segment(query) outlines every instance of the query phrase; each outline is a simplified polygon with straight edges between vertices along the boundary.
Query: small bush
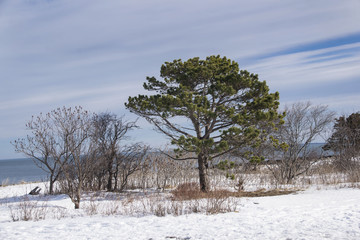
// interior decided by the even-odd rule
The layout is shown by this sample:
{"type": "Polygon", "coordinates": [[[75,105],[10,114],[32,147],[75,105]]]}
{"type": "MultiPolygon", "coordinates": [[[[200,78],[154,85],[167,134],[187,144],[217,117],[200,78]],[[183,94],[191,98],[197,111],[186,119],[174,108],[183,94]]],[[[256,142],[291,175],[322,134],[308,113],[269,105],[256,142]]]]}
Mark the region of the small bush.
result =
{"type": "Polygon", "coordinates": [[[347,177],[348,181],[351,183],[356,183],[360,182],[360,171],[359,167],[355,169],[352,169],[352,170],[348,172],[347,177]]]}
{"type": "Polygon", "coordinates": [[[180,184],[176,189],[171,192],[173,196],[173,200],[188,200],[204,198],[205,197],[205,193],[202,192],[201,193],[199,184],[192,182],[188,183],[180,184]]]}
{"type": "Polygon", "coordinates": [[[99,203],[95,200],[93,199],[91,199],[88,204],[86,204],[84,208],[85,212],[89,215],[94,215],[98,214],[99,203]]]}
{"type": "Polygon", "coordinates": [[[211,191],[207,193],[200,191],[199,184],[191,182],[179,185],[176,189],[171,192],[173,197],[172,198],[173,201],[181,202],[183,203],[183,207],[186,213],[195,213],[204,212],[208,214],[215,214],[220,213],[231,212],[236,211],[238,203],[238,198],[236,198],[237,193],[222,189],[218,189],[211,191]]]}
{"type": "Polygon", "coordinates": [[[32,220],[35,221],[44,220],[46,216],[47,211],[46,202],[41,205],[38,204],[38,202],[34,202],[30,201],[26,196],[25,198],[23,198],[21,202],[20,202],[14,206],[9,206],[11,219],[14,221],[28,221],[32,220]]]}
{"type": "Polygon", "coordinates": [[[171,213],[170,209],[167,209],[166,205],[162,202],[158,202],[154,209],[153,208],[153,212],[156,216],[161,217],[165,216],[167,212],[170,213],[171,213]]]}
{"type": "Polygon", "coordinates": [[[123,204],[123,203],[116,199],[116,200],[109,201],[106,205],[103,211],[103,215],[104,214],[109,216],[110,215],[115,215],[119,213],[120,205],[123,204]]]}

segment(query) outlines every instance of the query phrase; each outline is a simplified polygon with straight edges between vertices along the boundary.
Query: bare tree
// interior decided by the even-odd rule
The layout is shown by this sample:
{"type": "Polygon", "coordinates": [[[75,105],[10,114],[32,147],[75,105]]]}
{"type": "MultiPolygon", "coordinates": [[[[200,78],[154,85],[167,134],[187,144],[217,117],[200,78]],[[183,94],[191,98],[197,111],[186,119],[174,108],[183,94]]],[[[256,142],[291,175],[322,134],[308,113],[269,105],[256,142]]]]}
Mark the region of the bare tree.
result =
{"type": "Polygon", "coordinates": [[[115,182],[114,189],[121,192],[127,185],[129,177],[137,171],[139,171],[144,164],[145,166],[147,160],[146,156],[149,150],[149,147],[139,144],[134,144],[122,147],[116,156],[114,176],[115,182]]]}
{"type": "Polygon", "coordinates": [[[31,131],[31,134],[27,135],[26,138],[16,140],[12,143],[15,148],[15,152],[23,153],[27,157],[31,158],[38,167],[42,169],[49,174],[49,193],[52,194],[54,193],[54,184],[58,179],[61,172],[62,167],[66,162],[62,156],[62,154],[59,155],[53,154],[57,152],[59,148],[57,132],[52,113],[43,114],[41,113],[36,117],[33,116],[31,120],[26,123],[26,128],[31,131]]]}
{"type": "Polygon", "coordinates": [[[62,166],[62,180],[61,185],[66,194],[68,195],[74,204],[76,209],[78,209],[80,205],[81,195],[83,188],[88,178],[92,163],[91,158],[96,156],[94,144],[92,142],[90,136],[92,126],[91,122],[93,115],[80,107],[68,108],[63,107],[63,108],[52,111],[51,116],[53,117],[56,131],[58,138],[57,144],[61,147],[58,152],[53,152],[53,156],[57,161],[64,162],[62,166]]]}
{"type": "Polygon", "coordinates": [[[284,119],[285,123],[279,127],[279,131],[275,134],[277,138],[277,142],[272,142],[275,146],[272,157],[277,159],[276,164],[269,164],[267,165],[279,182],[284,182],[289,183],[296,177],[306,172],[309,168],[319,156],[316,153],[314,148],[311,148],[310,144],[326,130],[332,122],[334,117],[335,113],[328,110],[327,106],[313,105],[309,102],[299,102],[285,107],[285,111],[286,115],[284,119]],[[286,148],[283,143],[287,144],[286,148]]]}
{"type": "Polygon", "coordinates": [[[13,144],[17,152],[22,152],[27,156],[32,158],[38,166],[50,173],[50,193],[53,193],[54,183],[57,179],[60,183],[61,190],[69,196],[74,204],[76,209],[80,207],[81,194],[84,189],[92,189],[96,180],[100,189],[103,181],[107,176],[106,186],[108,191],[117,190],[123,190],[127,184],[128,178],[131,175],[142,167],[148,148],[139,144],[134,144],[126,146],[121,146],[120,141],[127,139],[126,135],[129,130],[137,127],[135,122],[127,122],[115,115],[106,113],[98,115],[92,114],[80,107],[70,108],[63,107],[52,111],[44,115],[41,114],[27,123],[27,127],[32,131],[32,135],[28,135],[26,139],[18,139],[13,144]],[[115,181],[115,187],[111,186],[115,181]]]}
{"type": "Polygon", "coordinates": [[[107,177],[107,182],[106,187],[107,191],[113,191],[113,181],[117,158],[119,157],[120,145],[121,142],[128,139],[126,135],[131,129],[137,128],[136,121],[125,121],[123,117],[118,117],[114,114],[106,113],[102,113],[95,116],[93,120],[93,127],[94,131],[92,136],[93,140],[96,144],[99,152],[99,162],[98,177],[100,178],[105,176],[106,173],[107,177]]]}
{"type": "Polygon", "coordinates": [[[179,178],[182,168],[181,170],[181,165],[190,162],[184,161],[177,161],[171,160],[173,159],[167,156],[173,154],[168,148],[163,149],[165,150],[160,150],[160,149],[153,152],[150,157],[152,174],[154,177],[155,183],[158,189],[160,189],[164,190],[166,186],[170,184],[170,181],[174,181],[179,178]],[[165,152],[168,154],[166,155],[161,152],[165,152]]]}
{"type": "Polygon", "coordinates": [[[22,152],[28,157],[32,158],[37,165],[49,173],[50,189],[49,189],[51,195],[54,191],[54,182],[61,179],[61,186],[75,204],[75,208],[79,208],[82,188],[87,180],[91,166],[90,161],[96,154],[94,145],[90,140],[90,134],[92,119],[93,115],[80,107],[70,108],[63,107],[52,111],[44,115],[42,114],[34,118],[25,125],[32,133],[24,139],[19,139],[13,142],[16,152],[22,152]]]}

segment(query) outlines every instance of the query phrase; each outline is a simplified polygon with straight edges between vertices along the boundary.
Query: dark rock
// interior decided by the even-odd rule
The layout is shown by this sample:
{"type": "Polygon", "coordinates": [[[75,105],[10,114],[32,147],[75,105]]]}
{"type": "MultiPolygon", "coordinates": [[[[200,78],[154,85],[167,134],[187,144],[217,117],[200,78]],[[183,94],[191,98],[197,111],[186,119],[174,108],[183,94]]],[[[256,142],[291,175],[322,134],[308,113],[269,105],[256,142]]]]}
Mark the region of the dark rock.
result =
{"type": "Polygon", "coordinates": [[[31,190],[29,194],[32,195],[39,195],[39,194],[41,190],[41,188],[37,187],[36,187],[32,190],[31,190]]]}

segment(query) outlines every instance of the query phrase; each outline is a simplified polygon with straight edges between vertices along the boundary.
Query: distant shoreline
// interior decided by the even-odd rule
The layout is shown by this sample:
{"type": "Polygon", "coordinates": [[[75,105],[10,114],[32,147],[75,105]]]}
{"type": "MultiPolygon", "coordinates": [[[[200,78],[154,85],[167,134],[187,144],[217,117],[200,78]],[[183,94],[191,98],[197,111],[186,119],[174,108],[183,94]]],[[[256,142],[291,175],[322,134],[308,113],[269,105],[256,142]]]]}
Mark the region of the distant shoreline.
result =
{"type": "Polygon", "coordinates": [[[28,158],[19,158],[15,159],[6,159],[0,160],[0,184],[6,183],[6,185],[20,183],[23,181],[26,182],[32,182],[43,181],[48,179],[48,174],[44,170],[40,168],[34,163],[32,159],[28,158]]]}

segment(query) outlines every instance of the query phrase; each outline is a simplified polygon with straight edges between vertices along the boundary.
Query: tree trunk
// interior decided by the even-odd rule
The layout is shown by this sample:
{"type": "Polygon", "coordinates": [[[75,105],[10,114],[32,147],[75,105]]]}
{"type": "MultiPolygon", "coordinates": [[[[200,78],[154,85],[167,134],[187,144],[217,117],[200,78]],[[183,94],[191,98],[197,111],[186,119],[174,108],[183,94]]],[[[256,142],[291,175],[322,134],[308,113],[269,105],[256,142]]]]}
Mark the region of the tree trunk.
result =
{"type": "Polygon", "coordinates": [[[53,192],[54,184],[53,174],[51,174],[50,177],[49,193],[51,195],[53,195],[54,191],[53,192]]]}
{"type": "Polygon", "coordinates": [[[80,181],[80,178],[79,180],[79,186],[77,186],[75,199],[74,203],[75,207],[75,209],[79,209],[80,205],[81,193],[82,191],[81,186],[80,184],[84,181],[80,181]]]}
{"type": "Polygon", "coordinates": [[[112,185],[112,180],[113,176],[112,171],[108,171],[108,176],[107,187],[107,191],[109,191],[109,192],[113,190],[112,185]]]}
{"type": "Polygon", "coordinates": [[[112,167],[113,169],[113,164],[112,159],[108,164],[108,170],[107,168],[108,174],[107,188],[107,192],[108,190],[109,192],[113,190],[112,185],[113,171],[112,167]]]}
{"type": "Polygon", "coordinates": [[[115,170],[113,174],[114,182],[115,182],[114,185],[114,190],[116,191],[118,188],[118,178],[119,168],[119,164],[116,164],[115,170]]]}
{"type": "Polygon", "coordinates": [[[97,179],[98,181],[98,189],[99,191],[102,190],[102,177],[100,176],[99,175],[97,179]]]}
{"type": "Polygon", "coordinates": [[[201,152],[198,156],[198,165],[199,173],[200,187],[201,191],[206,192],[208,192],[210,188],[209,185],[208,175],[207,168],[207,157],[202,153],[201,152]]]}

